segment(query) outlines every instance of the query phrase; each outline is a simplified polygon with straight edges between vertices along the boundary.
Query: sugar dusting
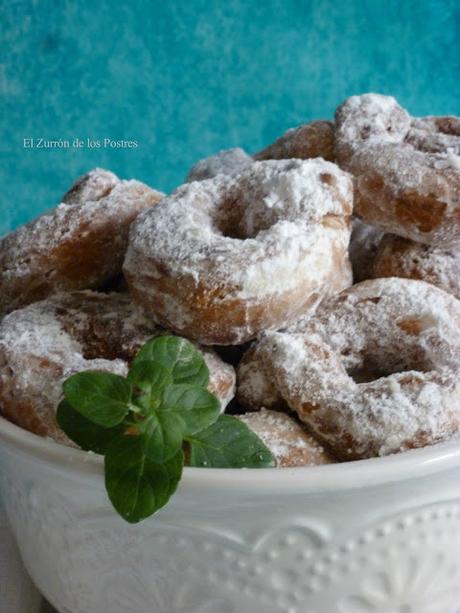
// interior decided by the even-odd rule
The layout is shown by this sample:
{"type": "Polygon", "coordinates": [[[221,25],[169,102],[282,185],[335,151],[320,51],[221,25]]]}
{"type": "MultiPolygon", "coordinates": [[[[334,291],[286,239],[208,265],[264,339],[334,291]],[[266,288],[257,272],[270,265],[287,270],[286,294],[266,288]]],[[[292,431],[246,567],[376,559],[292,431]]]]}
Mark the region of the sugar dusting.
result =
{"type": "MultiPolygon", "coordinates": [[[[339,265],[342,270],[349,267],[346,254],[350,231],[346,219],[351,212],[352,188],[349,176],[334,165],[319,159],[305,161],[291,160],[256,162],[236,176],[219,175],[213,179],[186,184],[149,211],[139,216],[132,228],[124,268],[131,286],[140,294],[156,291],[145,283],[144,275],[158,276],[158,270],[190,288],[182,301],[182,308],[175,302],[172,310],[164,299],[162,318],[175,328],[180,328],[180,321],[186,319],[192,303],[190,289],[206,287],[209,293],[219,292],[219,301],[230,303],[235,300],[251,303],[266,303],[289,290],[308,283],[311,293],[327,286],[339,265]]],[[[289,317],[296,318],[300,313],[294,311],[289,317]]],[[[152,295],[152,303],[159,305],[159,301],[152,295]]]]}
{"type": "Polygon", "coordinates": [[[138,213],[150,207],[161,199],[162,194],[135,180],[123,181],[107,171],[96,169],[79,179],[56,208],[0,239],[0,312],[6,312],[43,298],[57,290],[97,288],[119,273],[127,243],[129,226],[138,213]],[[91,249],[102,245],[107,243],[107,249],[98,251],[98,259],[94,259],[91,249]],[[81,270],[75,275],[75,261],[80,263],[81,270]],[[70,256],[75,251],[75,257],[70,256]]]}
{"type": "MultiPolygon", "coordinates": [[[[236,178],[220,175],[214,179],[182,186],[154,208],[140,216],[132,228],[130,246],[125,265],[134,275],[141,256],[160,262],[173,276],[192,275],[198,283],[201,276],[211,273],[217,286],[221,282],[239,287],[242,297],[250,298],[251,293],[256,299],[267,294],[264,283],[261,288],[249,281],[255,276],[253,266],[262,263],[273,270],[273,266],[295,256],[294,251],[303,251],[309,254],[318,241],[327,237],[328,229],[314,226],[326,215],[343,215],[349,213],[348,207],[352,197],[349,177],[327,162],[314,160],[304,162],[294,161],[259,162],[236,178]],[[228,237],[222,229],[234,214],[238,226],[237,233],[241,238],[228,237]],[[320,174],[330,173],[336,183],[332,186],[320,180],[320,174]],[[292,243],[292,252],[285,256],[292,243]],[[226,204],[230,201],[233,205],[231,209],[226,204]]],[[[273,276],[269,293],[283,292],[287,279],[273,276]]]]}
{"type": "Polygon", "coordinates": [[[356,211],[367,223],[372,223],[387,231],[421,242],[441,246],[459,245],[460,241],[460,227],[457,221],[460,208],[460,130],[457,118],[412,118],[392,97],[372,94],[348,98],[336,111],[336,153],[341,166],[355,175],[357,188],[356,211]]]}
{"type": "Polygon", "coordinates": [[[310,466],[334,462],[333,458],[325,450],[298,422],[284,413],[263,409],[259,411],[238,416],[251,430],[257,434],[272,453],[279,467],[310,466]]]}
{"type": "Polygon", "coordinates": [[[287,406],[273,382],[269,373],[265,367],[263,361],[259,356],[257,341],[246,352],[237,367],[237,399],[240,405],[246,410],[253,410],[257,411],[264,407],[268,409],[281,410],[287,406]]]}
{"type": "Polygon", "coordinates": [[[253,158],[240,148],[231,148],[233,149],[224,150],[215,155],[203,159],[197,162],[190,170],[186,178],[186,182],[200,181],[214,177],[219,174],[231,175],[236,174],[251,166],[254,161],[253,158]]]}
{"type": "Polygon", "coordinates": [[[362,95],[349,97],[336,111],[336,140],[340,148],[346,145],[351,148],[359,148],[364,144],[380,143],[384,142],[398,144],[403,140],[412,125],[410,116],[397,102],[394,97],[371,93],[362,95]]]}
{"type": "Polygon", "coordinates": [[[112,190],[121,180],[113,173],[107,170],[99,168],[95,168],[86,174],[77,179],[68,191],[62,198],[62,203],[75,204],[88,201],[96,201],[109,195],[112,190]]]}
{"type": "Polygon", "coordinates": [[[267,333],[261,342],[259,350],[282,396],[316,434],[345,459],[387,454],[444,440],[460,432],[460,385],[459,380],[460,338],[460,302],[444,292],[421,281],[398,279],[381,279],[361,283],[324,303],[301,333],[267,333]],[[354,372],[369,375],[361,382],[353,379],[354,372]]]}
{"type": "Polygon", "coordinates": [[[413,117],[410,128],[405,138],[406,142],[412,144],[416,149],[430,153],[437,153],[441,154],[446,153],[446,159],[453,163],[457,168],[460,161],[460,119],[453,117],[448,117],[442,118],[430,117],[414,118],[413,117]],[[439,120],[443,120],[447,123],[453,123],[457,124],[457,133],[447,133],[439,130],[439,120]]]}
{"type": "Polygon", "coordinates": [[[423,280],[439,287],[460,299],[460,251],[443,249],[411,241],[387,234],[380,244],[373,266],[373,277],[394,276],[423,280]]]}
{"type": "MultiPolygon", "coordinates": [[[[36,303],[7,315],[0,324],[0,396],[1,404],[7,416],[26,428],[45,433],[57,440],[68,444],[69,440],[58,428],[54,419],[54,414],[62,394],[62,382],[72,374],[85,370],[95,370],[127,375],[128,365],[142,345],[150,338],[165,333],[161,329],[154,327],[132,303],[129,296],[121,294],[105,294],[88,291],[57,294],[50,299],[36,303]]],[[[222,411],[234,395],[235,375],[233,368],[224,362],[210,349],[202,349],[204,358],[210,371],[209,389],[220,398],[222,411]]]]}

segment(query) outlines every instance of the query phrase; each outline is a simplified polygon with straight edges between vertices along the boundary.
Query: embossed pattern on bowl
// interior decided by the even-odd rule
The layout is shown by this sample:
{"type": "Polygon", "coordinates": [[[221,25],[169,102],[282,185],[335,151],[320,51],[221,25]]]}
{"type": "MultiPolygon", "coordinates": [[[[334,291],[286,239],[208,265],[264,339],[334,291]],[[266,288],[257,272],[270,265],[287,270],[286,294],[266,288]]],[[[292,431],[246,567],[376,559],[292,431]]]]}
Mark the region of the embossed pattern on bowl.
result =
{"type": "Polygon", "coordinates": [[[134,526],[125,523],[112,511],[103,487],[101,458],[45,441],[0,419],[1,493],[22,554],[36,584],[60,613],[322,613],[460,613],[460,443],[454,442],[387,458],[311,468],[246,470],[187,469],[178,491],[167,507],[149,520],[134,526]]]}

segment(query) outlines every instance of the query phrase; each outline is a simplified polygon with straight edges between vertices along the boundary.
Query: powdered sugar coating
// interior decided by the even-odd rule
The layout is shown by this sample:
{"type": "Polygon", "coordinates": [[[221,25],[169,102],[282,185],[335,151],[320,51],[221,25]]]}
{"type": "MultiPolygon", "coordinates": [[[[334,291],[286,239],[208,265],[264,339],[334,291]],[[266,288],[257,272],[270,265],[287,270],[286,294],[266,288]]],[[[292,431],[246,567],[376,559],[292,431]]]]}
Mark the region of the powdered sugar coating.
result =
{"type": "Polygon", "coordinates": [[[231,175],[236,174],[251,166],[254,161],[253,158],[240,148],[230,148],[232,149],[222,150],[217,154],[198,161],[190,170],[186,178],[186,182],[200,181],[214,177],[219,174],[231,175]]]}
{"type": "Polygon", "coordinates": [[[423,280],[436,286],[452,294],[460,300],[460,251],[456,249],[449,250],[421,244],[393,235],[386,235],[381,242],[374,258],[372,269],[372,276],[376,278],[383,277],[399,277],[423,280]]]}
{"type": "Polygon", "coordinates": [[[239,404],[247,411],[258,411],[263,407],[280,411],[287,410],[287,405],[277,389],[263,361],[259,355],[257,340],[245,353],[242,358],[237,367],[237,379],[236,398],[239,404]]]}
{"type": "Polygon", "coordinates": [[[362,282],[324,303],[302,333],[267,333],[261,341],[259,351],[281,395],[315,435],[329,445],[336,455],[344,459],[355,459],[388,454],[445,440],[460,432],[460,302],[442,290],[421,281],[390,278],[362,282]]]}
{"type": "MultiPolygon", "coordinates": [[[[258,411],[263,407],[277,411],[288,411],[289,407],[277,388],[270,371],[265,364],[263,355],[262,344],[256,340],[245,352],[236,369],[237,375],[236,398],[239,404],[247,411],[258,411]]],[[[327,296],[320,296],[315,304],[305,313],[281,331],[287,333],[302,333],[307,326],[310,319],[315,316],[316,311],[322,300],[327,300],[327,296]]],[[[335,294],[340,292],[338,287],[335,294]]]]}
{"type": "Polygon", "coordinates": [[[454,161],[460,154],[460,118],[453,116],[430,116],[421,118],[413,118],[411,124],[410,130],[406,136],[406,141],[412,144],[416,149],[432,153],[451,153],[454,161]]]}
{"type": "Polygon", "coordinates": [[[96,168],[78,178],[62,198],[62,202],[69,204],[80,204],[89,201],[96,201],[109,195],[112,190],[121,180],[112,172],[101,168],[96,168]]]}
{"type": "Polygon", "coordinates": [[[96,169],[79,179],[56,208],[6,236],[0,240],[0,313],[5,313],[45,297],[56,291],[62,290],[96,288],[101,286],[120,273],[128,238],[129,227],[134,218],[142,211],[150,207],[162,198],[162,194],[137,181],[122,181],[107,171],[96,169]]]}
{"type": "Polygon", "coordinates": [[[352,186],[348,175],[330,163],[318,159],[309,161],[291,160],[257,162],[236,176],[219,175],[213,179],[186,184],[149,211],[141,215],[132,228],[124,269],[133,297],[155,321],[206,344],[236,344],[245,342],[265,329],[275,329],[286,325],[307,310],[318,294],[327,294],[329,287],[346,286],[351,282],[347,251],[350,230],[348,218],[352,204],[352,186]]]}
{"type": "Polygon", "coordinates": [[[320,157],[329,161],[335,161],[335,157],[334,148],[335,144],[334,123],[326,120],[318,120],[288,130],[273,143],[253,156],[257,160],[280,159],[289,159],[293,158],[306,159],[320,157]]]}
{"type": "Polygon", "coordinates": [[[194,344],[201,352],[209,370],[209,379],[208,390],[215,395],[219,399],[221,412],[222,414],[235,395],[236,387],[236,374],[233,366],[223,361],[211,348],[202,346],[194,344]]]}
{"type": "MultiPolygon", "coordinates": [[[[267,409],[278,411],[288,411],[289,408],[276,386],[269,368],[266,367],[261,349],[261,344],[256,340],[244,353],[236,368],[237,377],[236,396],[237,401],[246,411],[258,411],[263,407],[267,409]]],[[[316,311],[323,300],[327,300],[331,296],[337,294],[345,288],[337,286],[334,291],[331,287],[327,295],[318,295],[316,302],[312,303],[309,309],[287,327],[281,328],[281,332],[292,333],[303,332],[311,318],[315,316],[316,311]]]]}
{"type": "Polygon", "coordinates": [[[398,144],[403,141],[411,126],[411,116],[399,105],[394,97],[371,93],[357,96],[352,96],[345,100],[338,108],[336,112],[336,140],[340,153],[345,148],[352,150],[358,149],[363,145],[387,143],[388,144],[398,144]]]}
{"type": "MultiPolygon", "coordinates": [[[[279,411],[289,411],[288,406],[276,386],[269,369],[265,365],[260,343],[256,340],[245,352],[237,366],[237,379],[236,398],[239,404],[247,411],[259,411],[262,407],[279,411]]],[[[317,302],[311,305],[311,308],[288,326],[281,329],[282,332],[291,333],[302,332],[307,327],[309,320],[313,317],[322,300],[326,300],[330,296],[339,293],[343,288],[337,287],[335,292],[330,292],[329,296],[318,296],[317,302]]]]}
{"type": "Polygon", "coordinates": [[[374,224],[386,231],[424,243],[447,247],[460,244],[460,171],[458,119],[449,117],[414,119],[391,97],[374,94],[350,97],[338,109],[336,115],[336,154],[340,165],[354,175],[356,188],[355,211],[365,222],[374,224]]]}
{"type": "MultiPolygon", "coordinates": [[[[128,296],[116,293],[106,294],[87,291],[58,294],[46,300],[25,307],[6,316],[0,324],[0,406],[7,417],[21,426],[33,432],[69,444],[71,443],[58,427],[54,415],[62,393],[62,382],[72,374],[85,370],[96,370],[126,375],[129,363],[143,344],[150,338],[165,333],[161,329],[154,327],[134,306],[128,296]]],[[[223,409],[234,394],[235,376],[233,368],[221,360],[212,350],[202,349],[204,358],[210,371],[209,390],[218,396],[223,409]]]]}
{"type": "Polygon", "coordinates": [[[254,432],[255,432],[272,453],[278,467],[312,466],[333,463],[334,459],[299,423],[284,413],[262,409],[260,411],[241,415],[237,417],[254,432]]]}

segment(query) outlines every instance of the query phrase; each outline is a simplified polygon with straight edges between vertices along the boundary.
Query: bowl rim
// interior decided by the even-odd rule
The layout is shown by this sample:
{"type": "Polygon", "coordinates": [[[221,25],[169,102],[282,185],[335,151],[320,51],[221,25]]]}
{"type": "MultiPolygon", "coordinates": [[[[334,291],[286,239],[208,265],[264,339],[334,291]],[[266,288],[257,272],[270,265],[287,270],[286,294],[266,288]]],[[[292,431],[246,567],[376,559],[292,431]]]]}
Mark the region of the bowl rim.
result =
{"type": "MultiPolygon", "coordinates": [[[[210,489],[252,492],[287,492],[300,494],[349,490],[409,480],[460,467],[460,438],[450,441],[385,457],[316,466],[285,468],[241,469],[185,467],[179,489],[203,490],[210,489]]],[[[0,454],[6,448],[29,459],[40,460],[59,472],[71,473],[75,476],[86,480],[91,479],[99,481],[103,478],[103,460],[102,456],[60,444],[51,439],[42,437],[25,430],[0,415],[0,454]]]]}

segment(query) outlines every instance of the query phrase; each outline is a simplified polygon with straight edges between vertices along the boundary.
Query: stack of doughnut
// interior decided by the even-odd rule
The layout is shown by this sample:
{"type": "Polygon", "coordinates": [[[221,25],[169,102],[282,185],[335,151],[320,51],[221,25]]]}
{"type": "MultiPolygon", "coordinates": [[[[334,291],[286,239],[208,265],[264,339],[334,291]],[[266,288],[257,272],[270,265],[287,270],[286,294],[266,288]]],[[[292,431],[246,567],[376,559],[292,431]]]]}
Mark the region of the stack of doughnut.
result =
{"type": "Polygon", "coordinates": [[[55,412],[62,395],[62,382],[72,373],[90,369],[125,374],[139,347],[150,337],[173,333],[189,339],[202,351],[210,372],[209,389],[220,399],[222,411],[233,413],[262,439],[281,467],[311,466],[383,456],[460,437],[460,119],[453,116],[414,118],[390,96],[368,94],[350,97],[338,107],[334,121],[320,120],[294,127],[253,156],[236,147],[198,161],[190,170],[183,184],[167,196],[136,181],[124,181],[98,168],[77,181],[56,208],[0,240],[0,409],[8,419],[37,434],[72,445],[56,423],[55,412]]]}
{"type": "Polygon", "coordinates": [[[392,97],[373,94],[349,97],[336,111],[336,161],[355,176],[355,193],[354,212],[368,227],[367,237],[362,231],[356,233],[357,246],[354,253],[353,268],[360,279],[395,276],[426,281],[460,297],[460,266],[458,245],[460,240],[460,117],[436,117],[412,118],[392,97]]]}

